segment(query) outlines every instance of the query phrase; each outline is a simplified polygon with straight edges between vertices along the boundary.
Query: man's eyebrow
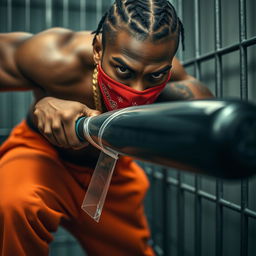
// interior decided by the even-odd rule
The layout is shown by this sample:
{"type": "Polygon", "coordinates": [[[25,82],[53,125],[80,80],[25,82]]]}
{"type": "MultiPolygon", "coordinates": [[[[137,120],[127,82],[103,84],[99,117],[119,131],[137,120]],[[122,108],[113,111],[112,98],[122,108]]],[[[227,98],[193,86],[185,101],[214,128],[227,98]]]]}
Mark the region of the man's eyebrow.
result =
{"type": "MultiPolygon", "coordinates": [[[[133,69],[122,60],[121,58],[117,57],[112,57],[112,59],[119,63],[119,64],[133,72],[135,72],[134,69],[133,69]]],[[[156,74],[163,73],[168,70],[173,66],[170,65],[166,65],[168,66],[161,68],[163,69],[157,70],[159,71],[152,72],[152,74],[156,74]]]]}
{"type": "Polygon", "coordinates": [[[131,71],[135,71],[130,67],[120,58],[116,57],[112,57],[112,59],[119,63],[121,65],[130,70],[131,71]]]}
{"type": "Polygon", "coordinates": [[[152,74],[156,74],[163,73],[168,70],[172,68],[172,65],[167,65],[167,66],[157,71],[153,72],[152,73],[152,74]]]}

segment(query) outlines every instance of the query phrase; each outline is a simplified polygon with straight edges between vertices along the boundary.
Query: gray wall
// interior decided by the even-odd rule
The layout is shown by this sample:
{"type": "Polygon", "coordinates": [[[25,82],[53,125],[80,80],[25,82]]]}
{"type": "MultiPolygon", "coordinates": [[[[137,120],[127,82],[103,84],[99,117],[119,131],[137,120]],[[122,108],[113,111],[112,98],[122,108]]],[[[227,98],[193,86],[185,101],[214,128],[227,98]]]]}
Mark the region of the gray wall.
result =
{"type": "MultiPolygon", "coordinates": [[[[159,255],[205,255],[209,256],[216,255],[234,256],[239,255],[256,255],[256,223],[255,219],[256,203],[255,195],[256,191],[256,181],[254,177],[246,181],[229,182],[172,170],[167,170],[154,166],[143,164],[151,182],[151,188],[145,202],[146,209],[152,232],[154,248],[159,255]]],[[[247,23],[247,33],[243,41],[254,39],[256,35],[255,21],[254,16],[256,12],[256,2],[252,0],[241,1],[237,0],[177,0],[172,1],[177,8],[185,27],[185,52],[179,51],[178,56],[190,74],[197,76],[203,82],[219,97],[234,97],[246,100],[256,101],[255,73],[256,47],[253,42],[243,51],[247,54],[242,59],[238,49],[223,55],[217,55],[200,62],[195,62],[195,58],[201,57],[240,42],[239,15],[239,2],[246,4],[245,18],[247,23]],[[219,43],[216,40],[216,20],[220,20],[219,43]],[[220,3],[220,15],[216,16],[216,3],[220,3]],[[241,63],[247,63],[247,69],[242,69],[241,63]],[[241,76],[246,78],[241,80],[241,76]]],[[[112,1],[54,0],[0,0],[0,32],[21,31],[36,33],[48,27],[57,26],[63,26],[76,30],[85,29],[90,30],[95,28],[102,13],[112,1]]],[[[7,134],[11,128],[23,118],[29,105],[33,100],[30,92],[0,93],[0,135],[7,134]]],[[[83,255],[75,240],[64,231],[60,229],[52,246],[52,255],[83,255]]]]}

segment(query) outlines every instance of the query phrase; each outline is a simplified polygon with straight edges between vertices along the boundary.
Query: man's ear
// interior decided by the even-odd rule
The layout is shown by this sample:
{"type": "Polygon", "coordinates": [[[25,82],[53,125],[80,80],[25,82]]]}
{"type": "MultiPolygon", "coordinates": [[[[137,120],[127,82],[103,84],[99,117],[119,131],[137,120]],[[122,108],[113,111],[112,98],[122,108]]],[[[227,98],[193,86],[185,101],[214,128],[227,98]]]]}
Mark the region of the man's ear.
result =
{"type": "Polygon", "coordinates": [[[94,61],[96,65],[100,63],[101,61],[102,56],[103,52],[102,37],[102,35],[100,34],[96,36],[95,41],[93,47],[93,55],[94,61]]]}

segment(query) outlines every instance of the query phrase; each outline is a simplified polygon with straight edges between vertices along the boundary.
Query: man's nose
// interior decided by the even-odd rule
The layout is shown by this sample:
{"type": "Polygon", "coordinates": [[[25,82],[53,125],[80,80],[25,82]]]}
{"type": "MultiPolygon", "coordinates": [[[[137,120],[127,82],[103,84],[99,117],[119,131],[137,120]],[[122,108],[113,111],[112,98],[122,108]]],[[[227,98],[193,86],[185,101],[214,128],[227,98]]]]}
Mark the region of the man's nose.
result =
{"type": "Polygon", "coordinates": [[[145,90],[145,85],[144,85],[142,80],[136,80],[132,82],[131,86],[134,90],[141,91],[145,90]]]}

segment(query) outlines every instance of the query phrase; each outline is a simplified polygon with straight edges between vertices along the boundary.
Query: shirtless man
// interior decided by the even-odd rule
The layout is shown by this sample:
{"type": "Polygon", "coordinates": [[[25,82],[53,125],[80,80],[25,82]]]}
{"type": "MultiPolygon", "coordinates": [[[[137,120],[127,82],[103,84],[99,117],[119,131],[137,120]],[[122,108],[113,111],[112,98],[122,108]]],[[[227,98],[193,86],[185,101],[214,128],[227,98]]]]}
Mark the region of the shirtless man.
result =
{"type": "Polygon", "coordinates": [[[48,245],[53,239],[52,234],[60,224],[66,228],[78,239],[89,255],[129,256],[134,255],[155,255],[147,242],[150,235],[143,209],[143,201],[148,185],[144,172],[129,157],[121,157],[117,164],[99,224],[93,221],[80,207],[93,169],[99,154],[98,150],[79,141],[74,130],[76,118],[84,115],[91,116],[110,110],[138,104],[152,103],[161,89],[161,94],[156,101],[181,100],[212,97],[211,92],[193,77],[187,74],[179,62],[174,56],[178,48],[180,36],[183,42],[183,27],[172,5],[167,0],[116,0],[101,20],[95,33],[87,32],[76,32],[60,28],[53,28],[34,35],[23,33],[0,34],[0,91],[34,90],[35,101],[25,121],[15,127],[7,141],[0,147],[0,255],[48,255],[48,245]],[[106,88],[104,79],[110,81],[110,85],[116,83],[131,94],[131,98],[124,102],[125,92],[118,103],[108,98],[116,94],[116,87],[106,88]]]}

